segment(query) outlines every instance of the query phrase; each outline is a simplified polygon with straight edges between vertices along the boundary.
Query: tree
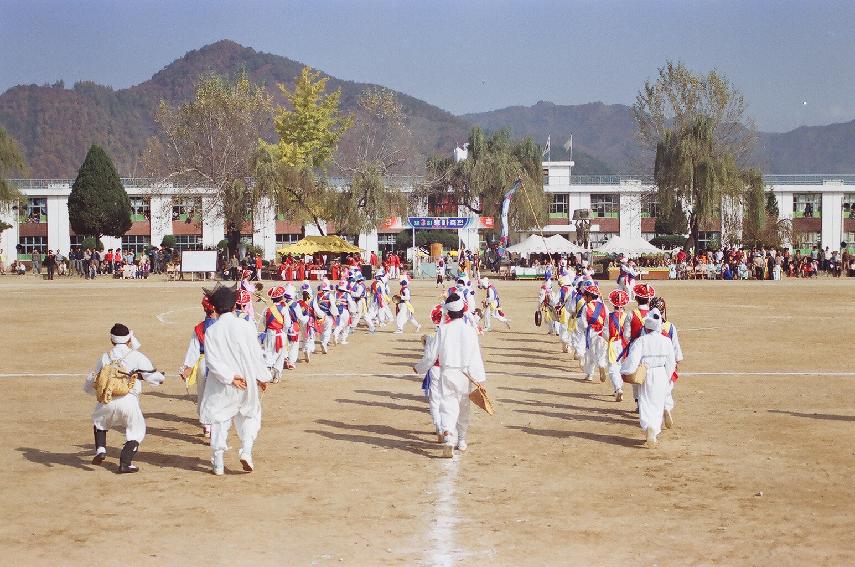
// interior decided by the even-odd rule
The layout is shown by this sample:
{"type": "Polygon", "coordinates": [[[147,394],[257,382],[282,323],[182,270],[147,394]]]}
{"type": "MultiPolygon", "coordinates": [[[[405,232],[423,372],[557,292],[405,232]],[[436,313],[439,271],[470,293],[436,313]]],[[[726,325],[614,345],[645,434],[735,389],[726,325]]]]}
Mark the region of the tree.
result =
{"type": "Polygon", "coordinates": [[[400,188],[395,185],[392,179],[394,175],[407,173],[408,160],[414,153],[411,136],[402,107],[393,92],[382,88],[372,87],[363,92],[358,101],[354,126],[342,138],[338,157],[335,161],[336,168],[349,183],[335,195],[335,205],[331,219],[342,232],[357,233],[376,228],[379,223],[405,208],[406,203],[400,188]]]}
{"type": "Polygon", "coordinates": [[[192,187],[196,197],[200,188],[205,191],[206,214],[223,218],[231,254],[237,254],[242,226],[265,195],[261,187],[248,181],[254,174],[254,161],[260,134],[269,124],[273,99],[263,86],[252,83],[244,70],[231,82],[228,78],[212,73],[203,74],[198,79],[193,100],[174,108],[163,100],[155,117],[160,132],[149,141],[145,164],[150,174],[165,183],[172,183],[189,195],[192,187]]]}
{"type": "Polygon", "coordinates": [[[77,234],[93,236],[97,239],[104,234],[120,238],[131,226],[131,208],[129,199],[111,159],[99,145],[92,145],[88,152],[73,184],[68,201],[69,217],[71,227],[77,234]]]}
{"type": "Polygon", "coordinates": [[[705,223],[721,219],[723,200],[743,204],[755,174],[743,167],[757,138],[753,125],[745,116],[745,102],[742,94],[730,84],[726,77],[714,70],[704,76],[695,74],[682,64],[669,61],[659,72],[656,82],[647,81],[637,96],[633,111],[642,145],[655,152],[654,165],[660,219],[656,227],[671,233],[690,233],[686,246],[692,246],[697,240],[699,230],[705,223]]]}
{"type": "Polygon", "coordinates": [[[504,194],[518,177],[523,181],[521,187],[510,204],[509,221],[511,228],[528,228],[534,226],[542,226],[547,214],[547,199],[543,189],[541,150],[530,138],[513,142],[509,128],[488,135],[476,126],[471,131],[469,138],[468,157],[456,163],[450,158],[435,156],[427,161],[427,181],[413,192],[413,199],[417,202],[450,203],[478,215],[499,217],[504,194]]]}
{"type": "Polygon", "coordinates": [[[743,209],[744,213],[743,222],[743,242],[751,243],[760,241],[766,227],[768,214],[766,209],[765,186],[760,172],[755,170],[749,170],[744,173],[743,180],[745,185],[744,204],[743,209]]]}
{"type": "Polygon", "coordinates": [[[336,191],[326,182],[325,174],[342,136],[352,126],[353,116],[340,112],[341,89],[325,94],[327,79],[306,66],[296,80],[294,90],[290,92],[282,83],[277,86],[292,108],[280,107],[274,111],[274,125],[279,139],[274,145],[261,141],[256,152],[255,171],[260,187],[271,193],[279,210],[288,214],[294,219],[315,224],[321,234],[325,233],[321,220],[332,217],[338,202],[336,191]]]}
{"type": "MultiPolygon", "coordinates": [[[[23,196],[15,185],[8,181],[9,177],[17,173],[23,175],[28,171],[28,167],[23,157],[20,147],[15,139],[8,135],[4,128],[0,127],[0,212],[6,212],[8,208],[19,204],[23,196]]],[[[0,233],[12,226],[7,223],[0,221],[0,233]]]]}
{"type": "Polygon", "coordinates": [[[777,219],[780,215],[778,203],[773,191],[766,192],[766,200],[765,209],[768,216],[777,219]]]}

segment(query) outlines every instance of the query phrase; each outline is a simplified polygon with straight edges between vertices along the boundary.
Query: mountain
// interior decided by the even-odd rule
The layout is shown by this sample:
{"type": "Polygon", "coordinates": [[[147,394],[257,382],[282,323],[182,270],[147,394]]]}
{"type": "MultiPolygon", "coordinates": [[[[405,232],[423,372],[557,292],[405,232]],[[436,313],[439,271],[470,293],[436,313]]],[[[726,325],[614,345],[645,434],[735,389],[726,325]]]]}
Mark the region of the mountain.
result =
{"type": "Polygon", "coordinates": [[[788,174],[813,173],[848,174],[855,172],[855,120],[844,123],[837,123],[821,126],[800,127],[785,133],[759,133],[758,152],[763,170],[772,173],[788,174]]]}
{"type": "MultiPolygon", "coordinates": [[[[294,79],[304,67],[303,63],[279,56],[256,51],[228,40],[223,40],[190,52],[162,69],[149,80],[126,89],[117,90],[86,81],[79,82],[67,90],[61,82],[51,86],[26,85],[11,88],[0,96],[0,124],[20,142],[35,177],[74,177],[90,145],[97,142],[106,148],[122,175],[144,175],[139,158],[148,138],[155,133],[154,113],[161,100],[177,103],[192,99],[195,79],[202,73],[209,71],[232,76],[245,67],[252,81],[267,85],[278,101],[283,101],[275,84],[283,83],[292,89],[294,79]]],[[[434,152],[450,153],[456,144],[466,140],[470,126],[467,122],[437,107],[403,93],[396,93],[407,115],[417,148],[424,155],[434,152]]],[[[353,110],[362,91],[373,85],[343,80],[329,76],[328,89],[342,88],[342,109],[353,110]]]]}
{"type": "Polygon", "coordinates": [[[574,160],[579,166],[586,161],[585,156],[594,156],[598,163],[588,171],[583,171],[579,168],[574,169],[574,173],[621,173],[639,171],[638,159],[640,152],[634,136],[636,127],[629,107],[622,105],[607,105],[600,102],[570,106],[541,101],[531,107],[515,106],[487,112],[461,115],[462,118],[485,129],[491,130],[510,127],[515,136],[531,136],[537,143],[544,144],[547,136],[551,136],[554,160],[557,148],[563,154],[563,145],[572,132],[574,147],[574,160]]]}
{"type": "MultiPolygon", "coordinates": [[[[282,102],[276,83],[285,83],[289,88],[305,64],[281,56],[259,52],[226,39],[185,54],[139,85],[117,90],[84,80],[67,89],[61,81],[51,86],[24,85],[12,87],[0,96],[0,124],[21,143],[34,177],[74,177],[91,143],[99,143],[109,152],[122,176],[144,176],[139,157],[149,137],[155,133],[154,113],[161,99],[174,104],[191,99],[197,75],[209,71],[232,76],[245,68],[253,81],[267,85],[278,101],[282,102]]],[[[578,105],[560,105],[542,101],[532,106],[516,106],[485,112],[456,116],[426,102],[402,93],[396,93],[406,112],[416,147],[416,164],[429,153],[449,154],[455,145],[466,140],[473,124],[490,131],[510,127],[515,137],[530,136],[542,146],[551,135],[552,160],[568,159],[562,146],[573,133],[575,174],[636,173],[651,169],[651,160],[637,144],[630,106],[597,102],[578,105]]],[[[800,128],[784,133],[760,133],[756,159],[766,173],[850,173],[855,171],[855,121],[846,123],[800,128]]],[[[364,89],[377,85],[347,81],[327,75],[329,89],[342,88],[342,108],[352,110],[364,89]]]]}
{"type": "MultiPolygon", "coordinates": [[[[652,162],[636,141],[636,126],[629,106],[616,104],[608,105],[599,102],[580,105],[559,105],[542,101],[530,107],[516,106],[487,112],[462,115],[463,119],[489,130],[510,126],[515,135],[530,136],[542,144],[548,135],[552,135],[553,153],[572,132],[574,141],[574,159],[579,149],[612,166],[606,173],[635,173],[651,169],[652,162]]],[[[820,173],[842,174],[855,172],[855,120],[850,122],[798,128],[784,133],[759,132],[754,161],[764,172],[779,174],[820,173]]]]}

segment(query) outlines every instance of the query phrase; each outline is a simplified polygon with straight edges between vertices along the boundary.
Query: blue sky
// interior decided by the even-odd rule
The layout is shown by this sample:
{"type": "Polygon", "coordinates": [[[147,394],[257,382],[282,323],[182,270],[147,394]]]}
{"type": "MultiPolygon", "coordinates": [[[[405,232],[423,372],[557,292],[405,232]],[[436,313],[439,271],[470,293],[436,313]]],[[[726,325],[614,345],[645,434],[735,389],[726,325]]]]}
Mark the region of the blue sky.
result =
{"type": "Polygon", "coordinates": [[[800,126],[854,120],[855,110],[855,1],[790,0],[694,1],[595,0],[585,1],[370,1],[208,1],[0,0],[0,91],[21,83],[51,83],[62,77],[68,85],[83,78],[120,88],[139,83],[187,51],[226,37],[259,50],[291,57],[341,78],[383,84],[460,114],[548,100],[563,105],[596,101],[631,104],[637,91],[667,58],[678,59],[697,71],[719,68],[746,94],[750,113],[762,130],[781,131],[800,126]]]}

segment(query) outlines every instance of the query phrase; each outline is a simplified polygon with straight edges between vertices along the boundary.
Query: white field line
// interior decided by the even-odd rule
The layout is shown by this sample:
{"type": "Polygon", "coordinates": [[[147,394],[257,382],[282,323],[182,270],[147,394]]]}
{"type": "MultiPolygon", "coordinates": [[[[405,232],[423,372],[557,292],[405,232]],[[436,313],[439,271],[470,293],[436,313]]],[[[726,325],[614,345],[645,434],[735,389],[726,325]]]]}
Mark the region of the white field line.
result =
{"type": "MultiPolygon", "coordinates": [[[[755,371],[749,372],[725,371],[723,372],[679,372],[680,376],[811,376],[834,377],[850,377],[855,376],[855,372],[835,371],[755,371]]],[[[290,376],[294,378],[318,378],[381,377],[404,378],[420,378],[416,375],[411,373],[306,373],[298,372],[290,376]]],[[[86,377],[89,373],[22,373],[0,373],[0,378],[36,377],[42,378],[61,377],[86,377]]],[[[541,374],[524,374],[520,372],[513,372],[491,371],[487,375],[504,375],[534,378],[567,378],[567,374],[555,374],[551,375],[541,374]]],[[[289,375],[287,373],[284,381],[287,381],[289,375]]]]}
{"type": "Polygon", "coordinates": [[[167,316],[171,314],[176,312],[189,310],[196,309],[196,307],[184,307],[182,308],[174,309],[157,314],[156,317],[159,322],[163,324],[172,324],[167,320],[167,316]]]}
{"type": "Polygon", "coordinates": [[[456,458],[450,461],[443,462],[441,468],[445,470],[438,471],[434,491],[433,517],[431,520],[429,546],[427,550],[427,564],[439,567],[451,567],[458,563],[458,554],[455,548],[455,532],[460,520],[457,514],[456,486],[459,464],[456,458]]]}

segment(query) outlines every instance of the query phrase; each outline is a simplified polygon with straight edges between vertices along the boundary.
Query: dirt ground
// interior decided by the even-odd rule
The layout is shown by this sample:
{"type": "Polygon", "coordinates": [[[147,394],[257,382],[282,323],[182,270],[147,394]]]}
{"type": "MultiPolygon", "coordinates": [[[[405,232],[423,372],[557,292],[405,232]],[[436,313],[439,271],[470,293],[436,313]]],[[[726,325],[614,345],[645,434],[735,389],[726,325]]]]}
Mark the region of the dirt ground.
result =
{"type": "MultiPolygon", "coordinates": [[[[286,564],[427,565],[475,564],[514,565],[843,565],[855,563],[853,473],[855,466],[855,371],[852,362],[855,280],[760,282],[664,282],[654,284],[669,303],[669,317],[679,326],[685,358],[676,390],[675,429],[663,433],[658,449],[644,449],[631,396],[616,404],[607,385],[584,383],[578,367],[532,320],[538,283],[497,282],[503,303],[515,323],[510,333],[500,326],[481,341],[497,415],[475,414],[468,451],[451,461],[440,459],[418,378],[409,371],[421,352],[419,334],[358,333],[349,343],[300,366],[265,394],[263,426],[255,450],[256,473],[240,472],[234,436],[225,478],[210,475],[209,450],[196,425],[194,402],[176,376],[193,325],[199,320],[200,283],[45,280],[0,276],[0,563],[22,565],[286,564]],[[119,320],[134,329],[146,354],[169,375],[161,389],[146,387],[141,401],[149,429],[137,460],[142,470],[138,475],[115,475],[121,433],[109,433],[110,457],[104,466],[91,466],[93,398],[81,391],[85,375],[108,345],[108,328],[119,320]]],[[[439,293],[430,282],[414,282],[415,306],[424,325],[439,293]]]]}

